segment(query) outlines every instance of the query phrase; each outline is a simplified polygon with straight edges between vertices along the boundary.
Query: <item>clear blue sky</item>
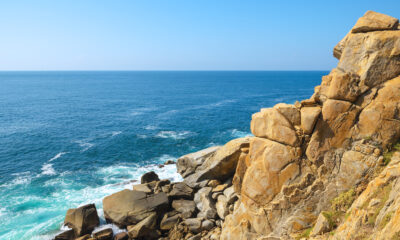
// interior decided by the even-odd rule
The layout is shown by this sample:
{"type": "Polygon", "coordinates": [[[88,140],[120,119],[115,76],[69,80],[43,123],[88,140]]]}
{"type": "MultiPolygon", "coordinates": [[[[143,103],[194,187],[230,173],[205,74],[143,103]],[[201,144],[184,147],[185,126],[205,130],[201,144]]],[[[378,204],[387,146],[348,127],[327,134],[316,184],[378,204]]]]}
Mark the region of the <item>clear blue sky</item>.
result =
{"type": "Polygon", "coordinates": [[[216,0],[105,0],[34,0],[28,1],[2,0],[0,4],[0,70],[328,70],[334,67],[337,62],[332,56],[332,48],[348,31],[365,11],[374,10],[400,18],[400,0],[350,0],[320,1],[216,0]]]}

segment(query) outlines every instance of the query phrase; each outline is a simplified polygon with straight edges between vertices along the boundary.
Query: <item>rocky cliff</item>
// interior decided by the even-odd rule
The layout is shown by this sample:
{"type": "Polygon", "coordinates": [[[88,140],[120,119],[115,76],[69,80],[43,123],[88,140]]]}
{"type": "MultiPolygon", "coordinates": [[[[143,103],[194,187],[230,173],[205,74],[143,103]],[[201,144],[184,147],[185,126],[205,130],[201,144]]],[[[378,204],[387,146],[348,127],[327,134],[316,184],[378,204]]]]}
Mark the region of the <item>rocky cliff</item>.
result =
{"type": "Polygon", "coordinates": [[[161,180],[152,172],[142,177],[142,183],[104,198],[103,205],[105,219],[127,230],[114,236],[112,229],[92,230],[99,224],[98,217],[94,215],[95,206],[89,205],[68,211],[64,223],[72,229],[56,236],[56,239],[215,239],[261,240],[310,238],[319,239],[400,239],[400,201],[398,197],[400,186],[400,154],[395,153],[400,147],[397,143],[400,137],[400,37],[399,20],[373,11],[368,11],[334,49],[334,55],[339,61],[338,66],[322,79],[321,85],[316,87],[312,98],[293,104],[278,104],[271,108],[266,108],[252,115],[251,130],[255,137],[235,139],[220,147],[213,147],[178,158],[177,169],[185,181],[177,183],[161,180]]]}

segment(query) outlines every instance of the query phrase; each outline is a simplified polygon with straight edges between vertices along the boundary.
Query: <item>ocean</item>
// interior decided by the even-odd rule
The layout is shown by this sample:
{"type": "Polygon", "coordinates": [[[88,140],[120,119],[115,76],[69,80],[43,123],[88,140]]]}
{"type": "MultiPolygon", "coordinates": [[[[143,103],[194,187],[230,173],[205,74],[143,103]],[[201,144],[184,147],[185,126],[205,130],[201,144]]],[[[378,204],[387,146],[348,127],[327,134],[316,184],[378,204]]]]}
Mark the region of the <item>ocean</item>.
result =
{"type": "Polygon", "coordinates": [[[250,116],[264,107],[271,107],[280,102],[290,103],[310,97],[326,71],[64,71],[48,72],[0,72],[0,239],[49,239],[60,230],[67,209],[94,202],[102,218],[102,198],[130,186],[145,172],[153,170],[161,177],[176,181],[181,180],[173,164],[160,169],[158,165],[170,159],[175,160],[182,155],[215,145],[221,145],[232,139],[250,135],[250,116]]]}

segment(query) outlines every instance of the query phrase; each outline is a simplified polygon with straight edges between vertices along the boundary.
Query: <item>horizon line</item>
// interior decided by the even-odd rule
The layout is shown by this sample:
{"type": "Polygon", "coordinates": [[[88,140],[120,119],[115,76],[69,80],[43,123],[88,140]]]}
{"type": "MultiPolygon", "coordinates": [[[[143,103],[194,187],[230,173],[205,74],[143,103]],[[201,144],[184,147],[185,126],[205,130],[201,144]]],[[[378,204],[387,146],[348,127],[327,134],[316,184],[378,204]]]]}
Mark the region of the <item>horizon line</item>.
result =
{"type": "Polygon", "coordinates": [[[209,70],[205,69],[201,70],[92,70],[88,69],[82,70],[76,70],[70,69],[68,70],[0,70],[0,72],[63,72],[61,71],[68,72],[119,72],[213,72],[211,71],[218,72],[223,72],[221,71],[228,72],[233,72],[237,71],[248,72],[273,71],[331,71],[326,69],[324,70],[298,70],[294,69],[290,70],[226,70],[222,69],[218,70],[209,70]]]}

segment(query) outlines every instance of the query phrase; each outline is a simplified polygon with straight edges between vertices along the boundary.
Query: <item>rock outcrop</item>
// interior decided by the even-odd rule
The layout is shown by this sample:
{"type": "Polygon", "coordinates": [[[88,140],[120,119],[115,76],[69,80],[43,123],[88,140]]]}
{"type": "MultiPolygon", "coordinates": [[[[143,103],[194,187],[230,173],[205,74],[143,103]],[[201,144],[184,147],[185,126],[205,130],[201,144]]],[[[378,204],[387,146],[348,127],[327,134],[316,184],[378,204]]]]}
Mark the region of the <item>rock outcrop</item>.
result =
{"type": "MultiPolygon", "coordinates": [[[[268,109],[263,109],[252,116],[251,129],[256,138],[251,138],[249,152],[245,161],[239,163],[234,179],[242,179],[236,186],[240,199],[233,212],[227,216],[223,225],[221,239],[257,239],[263,237],[291,239],[314,226],[317,221],[319,231],[313,231],[314,235],[328,231],[327,222],[319,216],[322,211],[330,209],[331,201],[343,192],[358,188],[378,170],[382,151],[387,151],[400,137],[400,33],[397,19],[378,13],[368,11],[356,24],[350,32],[334,49],[334,56],[339,59],[338,66],[328,75],[323,77],[321,85],[315,88],[315,94],[310,98],[294,105],[279,105],[268,109]]],[[[341,239],[356,239],[344,234],[341,239]]]]}
{"type": "MultiPolygon", "coordinates": [[[[293,239],[309,238],[316,239],[396,239],[400,237],[400,178],[400,152],[400,144],[396,144],[400,138],[400,32],[398,19],[379,13],[368,11],[335,47],[333,53],[339,61],[337,67],[324,77],[310,98],[294,104],[278,104],[271,108],[263,108],[260,112],[253,114],[250,127],[254,136],[235,139],[222,146],[208,148],[179,158],[176,164],[178,172],[184,178],[183,182],[173,183],[167,180],[161,180],[152,172],[143,175],[141,184],[134,185],[132,189],[118,192],[103,199],[104,216],[107,221],[126,229],[127,233],[119,233],[118,239],[252,240],[293,239]]],[[[96,225],[95,216],[88,209],[88,214],[81,214],[79,208],[68,211],[65,222],[72,229],[58,235],[55,239],[74,239],[78,236],[87,237],[91,233],[94,239],[110,239],[112,231],[92,232],[96,225]]]]}

